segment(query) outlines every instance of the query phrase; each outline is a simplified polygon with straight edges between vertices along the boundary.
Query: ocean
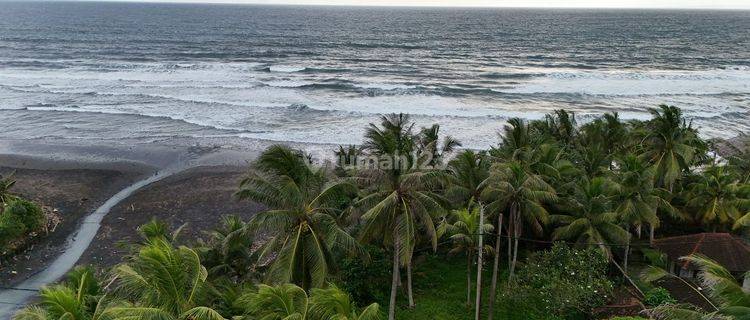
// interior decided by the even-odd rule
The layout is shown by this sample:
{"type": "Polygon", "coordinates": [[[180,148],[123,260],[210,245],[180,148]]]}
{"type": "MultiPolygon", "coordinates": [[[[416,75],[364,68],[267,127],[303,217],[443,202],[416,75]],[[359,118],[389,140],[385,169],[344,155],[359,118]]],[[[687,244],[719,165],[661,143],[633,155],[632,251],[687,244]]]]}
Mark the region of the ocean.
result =
{"type": "Polygon", "coordinates": [[[662,103],[679,106],[706,137],[731,137],[750,130],[750,11],[405,8],[117,3],[89,2],[0,2],[0,139],[111,144],[167,143],[186,140],[221,145],[241,145],[265,140],[293,142],[310,145],[358,144],[367,125],[386,112],[410,113],[419,126],[440,123],[443,133],[459,138],[467,148],[485,148],[498,143],[498,132],[510,116],[537,119],[557,108],[575,111],[580,123],[606,112],[619,112],[624,119],[648,119],[648,108],[662,103]]]}

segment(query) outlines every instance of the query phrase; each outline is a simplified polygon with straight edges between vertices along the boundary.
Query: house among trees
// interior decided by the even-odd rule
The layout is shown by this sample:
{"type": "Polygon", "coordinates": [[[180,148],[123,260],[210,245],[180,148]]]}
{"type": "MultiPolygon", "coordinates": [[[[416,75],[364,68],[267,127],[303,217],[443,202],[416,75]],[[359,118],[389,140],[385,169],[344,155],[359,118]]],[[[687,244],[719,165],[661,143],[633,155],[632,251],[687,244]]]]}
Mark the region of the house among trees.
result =
{"type": "MultiPolygon", "coordinates": [[[[653,247],[666,255],[668,264],[667,269],[670,273],[686,279],[695,279],[699,273],[696,267],[685,261],[680,260],[681,257],[688,256],[692,254],[701,254],[717,262],[727,268],[734,277],[741,280],[746,272],[750,271],[750,245],[741,238],[727,233],[701,233],[695,234],[658,239],[654,241],[653,247]]],[[[750,289],[750,281],[745,281],[743,286],[750,289]]]]}

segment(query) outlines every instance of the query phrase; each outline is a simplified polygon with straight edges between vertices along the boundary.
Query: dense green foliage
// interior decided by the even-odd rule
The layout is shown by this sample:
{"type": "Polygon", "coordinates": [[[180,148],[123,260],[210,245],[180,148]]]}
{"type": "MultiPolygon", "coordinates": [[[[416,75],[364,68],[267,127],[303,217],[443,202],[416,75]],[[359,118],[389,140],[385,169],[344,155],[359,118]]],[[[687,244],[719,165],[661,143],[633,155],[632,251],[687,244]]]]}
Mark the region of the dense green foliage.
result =
{"type": "Polygon", "coordinates": [[[14,197],[7,203],[2,203],[3,211],[0,211],[0,255],[5,252],[11,250],[16,246],[15,242],[24,240],[34,233],[40,232],[46,223],[46,218],[44,213],[41,208],[32,202],[18,197],[14,197]]]}
{"type": "Polygon", "coordinates": [[[645,293],[644,302],[647,306],[656,307],[665,304],[672,304],[677,302],[665,288],[657,287],[650,290],[645,293]]]}
{"type": "Polygon", "coordinates": [[[581,314],[588,314],[593,308],[601,306],[608,301],[613,289],[613,283],[607,278],[608,260],[596,247],[584,249],[573,249],[561,244],[556,244],[549,250],[537,252],[531,255],[519,271],[517,280],[506,294],[514,296],[515,301],[521,298],[537,302],[533,307],[540,312],[560,316],[573,316],[581,314]]]}
{"type": "Polygon", "coordinates": [[[358,257],[348,257],[341,260],[340,267],[340,272],[338,281],[341,282],[341,288],[350,293],[356,301],[384,301],[389,288],[390,272],[390,260],[387,256],[385,250],[374,246],[365,246],[370,260],[364,260],[358,257]]]}
{"type": "Polygon", "coordinates": [[[339,249],[352,253],[359,252],[359,244],[337,224],[336,217],[340,214],[342,199],[352,198],[356,193],[356,186],[346,180],[331,182],[323,169],[310,167],[301,152],[281,146],[273,146],[263,153],[255,163],[254,168],[242,182],[237,195],[242,199],[249,199],[266,205],[272,209],[256,215],[248,225],[247,232],[264,232],[271,238],[265,243],[259,259],[263,260],[271,255],[275,256],[274,261],[267,273],[269,282],[278,283],[295,283],[306,289],[323,286],[330,270],[334,268],[332,249],[339,249]]]}
{"type": "Polygon", "coordinates": [[[314,289],[309,293],[294,284],[243,286],[227,286],[225,276],[211,277],[194,249],[173,244],[175,237],[167,234],[159,222],[153,221],[140,228],[143,241],[133,247],[134,252],[112,270],[104,281],[96,277],[91,268],[78,268],[69,273],[68,279],[61,284],[43,288],[38,305],[26,308],[15,315],[15,319],[22,320],[64,319],[69,320],[121,319],[200,320],[249,319],[372,320],[379,319],[381,314],[379,305],[371,304],[362,309],[358,308],[347,293],[333,286],[323,289],[314,289]]]}
{"type": "MultiPolygon", "coordinates": [[[[441,138],[437,124],[417,130],[408,115],[391,113],[367,128],[363,146],[339,147],[337,167],[317,166],[305,152],[276,144],[264,151],[251,167],[236,196],[260,203],[268,208],[247,222],[227,217],[222,226],[194,247],[180,246],[165,226],[153,221],[140,229],[144,239],[135,246],[133,254],[111,272],[112,282],[88,293],[66,285],[48,288],[41,305],[24,310],[23,315],[49,314],[53,316],[27,319],[59,319],[55,300],[68,299],[74,319],[105,319],[126,316],[148,319],[369,319],[379,313],[377,304],[360,309],[348,298],[353,295],[356,301],[378,301],[388,305],[388,319],[470,319],[475,307],[484,316],[506,319],[563,319],[590,317],[592,309],[609,302],[615,282],[632,289],[653,308],[652,316],[685,320],[706,316],[703,312],[675,306],[660,288],[643,293],[627,272],[632,247],[644,248],[643,229],[648,228],[648,239],[689,230],[745,232],[750,225],[749,151],[738,151],[726,161],[717,157],[677,107],[663,105],[651,110],[652,120],[624,122],[615,112],[579,125],[574,114],[560,109],[540,120],[510,119],[502,129],[501,143],[487,151],[462,150],[450,158],[460,143],[451,137],[441,138]],[[470,301],[477,287],[483,290],[478,306],[470,301]],[[479,283],[473,278],[476,273],[488,275],[479,283]],[[485,263],[475,262],[481,253],[485,263]]],[[[699,256],[687,258],[701,267],[715,314],[740,320],[749,307],[747,294],[724,268],[699,256]]]]}

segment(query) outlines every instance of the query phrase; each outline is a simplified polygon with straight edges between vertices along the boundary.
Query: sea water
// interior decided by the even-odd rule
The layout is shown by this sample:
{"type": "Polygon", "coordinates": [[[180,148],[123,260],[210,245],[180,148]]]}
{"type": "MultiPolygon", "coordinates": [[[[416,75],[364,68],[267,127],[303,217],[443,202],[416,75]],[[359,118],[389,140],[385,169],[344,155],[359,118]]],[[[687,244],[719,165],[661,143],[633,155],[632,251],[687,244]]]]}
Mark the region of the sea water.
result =
{"type": "Polygon", "coordinates": [[[404,8],[117,3],[93,2],[0,2],[0,139],[22,139],[79,143],[143,143],[203,140],[221,144],[241,144],[256,140],[290,141],[309,145],[360,144],[366,125],[388,112],[409,112],[418,125],[441,124],[442,132],[460,139],[467,148],[486,148],[498,142],[497,132],[511,116],[536,119],[559,107],[575,111],[580,123],[606,112],[617,112],[625,119],[648,119],[648,109],[662,103],[679,106],[706,137],[730,137],[750,130],[750,11],[404,8]]]}

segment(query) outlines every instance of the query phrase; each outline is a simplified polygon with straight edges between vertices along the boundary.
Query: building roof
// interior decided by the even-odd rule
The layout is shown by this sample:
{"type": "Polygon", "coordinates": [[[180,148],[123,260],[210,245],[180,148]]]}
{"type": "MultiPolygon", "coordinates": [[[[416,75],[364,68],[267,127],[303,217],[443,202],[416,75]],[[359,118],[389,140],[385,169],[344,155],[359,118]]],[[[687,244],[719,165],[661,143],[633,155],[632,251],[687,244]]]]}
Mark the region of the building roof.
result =
{"type": "Polygon", "coordinates": [[[683,268],[687,268],[689,263],[677,259],[694,254],[702,254],[717,262],[726,268],[731,272],[745,272],[750,271],[750,246],[743,240],[728,233],[701,233],[688,235],[658,239],[654,241],[653,247],[665,253],[669,259],[682,264],[683,268]]]}
{"type": "Polygon", "coordinates": [[[710,303],[697,292],[693,289],[701,287],[696,284],[691,284],[695,288],[691,288],[688,284],[674,278],[666,278],[659,281],[658,285],[669,291],[670,295],[680,303],[688,303],[694,306],[696,306],[704,310],[714,310],[710,303]]]}

